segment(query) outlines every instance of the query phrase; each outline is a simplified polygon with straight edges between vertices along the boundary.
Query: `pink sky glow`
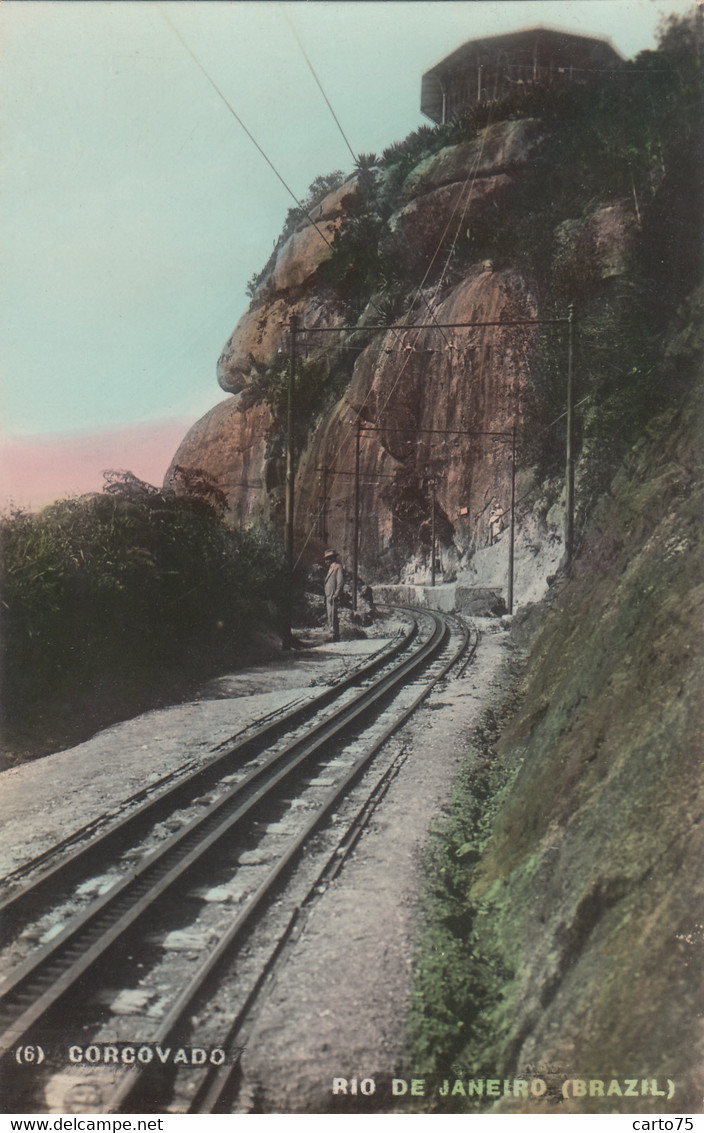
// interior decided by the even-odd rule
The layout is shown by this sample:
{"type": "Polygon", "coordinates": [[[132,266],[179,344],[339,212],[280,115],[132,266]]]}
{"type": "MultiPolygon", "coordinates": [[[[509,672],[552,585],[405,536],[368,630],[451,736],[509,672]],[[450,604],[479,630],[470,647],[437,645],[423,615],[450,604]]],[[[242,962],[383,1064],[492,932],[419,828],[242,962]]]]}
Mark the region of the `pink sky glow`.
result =
{"type": "Polygon", "coordinates": [[[5,513],[12,506],[35,510],[59,498],[102,490],[104,470],[128,470],[149,483],[160,487],[170,462],[193,422],[184,418],[86,433],[5,438],[0,449],[0,510],[5,513]]]}

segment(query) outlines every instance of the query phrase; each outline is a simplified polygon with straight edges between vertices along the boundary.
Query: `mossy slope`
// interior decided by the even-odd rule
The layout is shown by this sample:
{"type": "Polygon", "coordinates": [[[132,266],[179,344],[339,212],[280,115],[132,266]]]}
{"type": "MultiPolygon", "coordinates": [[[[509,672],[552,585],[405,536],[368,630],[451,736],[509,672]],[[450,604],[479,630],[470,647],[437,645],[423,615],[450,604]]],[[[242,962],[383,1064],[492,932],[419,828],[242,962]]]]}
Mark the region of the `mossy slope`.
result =
{"type": "MultiPolygon", "coordinates": [[[[702,657],[702,446],[701,391],[679,408],[658,419],[631,454],[596,513],[577,560],[549,607],[532,611],[515,632],[529,643],[519,700],[483,763],[461,779],[454,812],[435,852],[429,913],[419,959],[413,1013],[416,1070],[451,1078],[466,1076],[523,1077],[541,1069],[552,1086],[566,1078],[674,1080],[677,1090],[671,1102],[658,1096],[586,1098],[559,1102],[562,1108],[602,1112],[700,1111],[702,1089],[701,973],[704,938],[701,753],[702,657]]],[[[503,1100],[500,1108],[544,1108],[551,1103],[503,1100]]],[[[452,1108],[477,1107],[459,1096],[452,1108]]]]}

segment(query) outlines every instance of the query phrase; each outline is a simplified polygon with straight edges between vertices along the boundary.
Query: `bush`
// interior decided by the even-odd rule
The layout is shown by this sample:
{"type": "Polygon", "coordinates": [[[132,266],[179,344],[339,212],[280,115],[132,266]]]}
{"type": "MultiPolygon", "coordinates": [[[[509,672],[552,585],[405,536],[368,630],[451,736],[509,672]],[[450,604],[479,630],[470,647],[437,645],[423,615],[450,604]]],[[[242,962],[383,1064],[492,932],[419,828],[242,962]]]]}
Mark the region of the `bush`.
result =
{"type": "Polygon", "coordinates": [[[65,732],[69,742],[98,723],[142,707],[234,662],[242,646],[261,622],[274,624],[284,600],[287,577],[281,550],[264,532],[230,530],[207,499],[162,492],[126,474],[113,475],[104,493],[59,501],[33,515],[17,510],[0,521],[0,596],[3,618],[1,663],[4,688],[2,722],[7,741],[52,748],[65,732]]]}
{"type": "MultiPolygon", "coordinates": [[[[478,946],[477,919],[485,914],[480,904],[473,904],[467,896],[473,874],[489,836],[497,796],[511,777],[505,766],[497,761],[491,746],[496,737],[496,720],[490,712],[471,737],[476,763],[466,763],[459,771],[448,815],[432,829],[426,850],[424,886],[415,948],[413,983],[408,1022],[408,1037],[413,1065],[430,1079],[495,1076],[498,1066],[483,1063],[476,1053],[490,1047],[493,1036],[493,1014],[510,984],[512,975],[496,956],[489,955],[478,946]]],[[[445,1101],[439,1098],[429,1106],[436,1110],[454,1110],[459,1102],[449,1096],[445,1101]]]]}

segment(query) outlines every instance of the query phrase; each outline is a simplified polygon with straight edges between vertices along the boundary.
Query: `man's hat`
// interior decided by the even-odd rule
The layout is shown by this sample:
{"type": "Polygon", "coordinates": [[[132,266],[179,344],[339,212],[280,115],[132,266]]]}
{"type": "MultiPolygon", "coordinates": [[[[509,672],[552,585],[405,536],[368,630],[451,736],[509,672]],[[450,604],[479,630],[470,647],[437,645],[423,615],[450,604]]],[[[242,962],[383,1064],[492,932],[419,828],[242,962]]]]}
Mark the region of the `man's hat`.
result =
{"type": "Polygon", "coordinates": [[[324,558],[334,558],[337,556],[337,552],[333,550],[326,550],[324,554],[324,558]]]}

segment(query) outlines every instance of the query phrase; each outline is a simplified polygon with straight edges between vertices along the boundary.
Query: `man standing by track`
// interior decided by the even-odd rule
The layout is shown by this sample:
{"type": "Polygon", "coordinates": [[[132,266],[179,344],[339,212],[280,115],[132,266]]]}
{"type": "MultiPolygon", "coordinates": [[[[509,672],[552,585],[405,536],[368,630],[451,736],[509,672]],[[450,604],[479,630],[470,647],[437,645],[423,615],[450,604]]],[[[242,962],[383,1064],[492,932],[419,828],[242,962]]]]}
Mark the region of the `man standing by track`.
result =
{"type": "Polygon", "coordinates": [[[339,601],[344,583],[344,571],[335,550],[327,550],[324,556],[324,562],[327,569],[324,585],[328,626],[331,632],[331,640],[335,642],[339,641],[339,601]]]}

